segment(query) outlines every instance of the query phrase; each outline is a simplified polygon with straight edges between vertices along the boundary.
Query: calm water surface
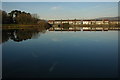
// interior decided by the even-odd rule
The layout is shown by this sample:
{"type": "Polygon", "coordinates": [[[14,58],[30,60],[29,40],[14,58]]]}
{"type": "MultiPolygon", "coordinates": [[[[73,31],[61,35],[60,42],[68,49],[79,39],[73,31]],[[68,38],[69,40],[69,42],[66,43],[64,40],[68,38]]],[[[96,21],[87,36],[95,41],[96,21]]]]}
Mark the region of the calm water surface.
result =
{"type": "Polygon", "coordinates": [[[93,77],[100,78],[113,78],[117,77],[118,69],[118,57],[118,32],[116,31],[91,31],[93,32],[87,31],[77,31],[79,32],[66,31],[60,32],[62,31],[44,31],[38,32],[40,31],[20,30],[6,30],[8,31],[3,31],[3,45],[2,43],[3,49],[3,78],[31,78],[41,78],[48,77],[48,78],[52,77],[57,77],[83,78],[87,77],[89,78],[93,77]]]}

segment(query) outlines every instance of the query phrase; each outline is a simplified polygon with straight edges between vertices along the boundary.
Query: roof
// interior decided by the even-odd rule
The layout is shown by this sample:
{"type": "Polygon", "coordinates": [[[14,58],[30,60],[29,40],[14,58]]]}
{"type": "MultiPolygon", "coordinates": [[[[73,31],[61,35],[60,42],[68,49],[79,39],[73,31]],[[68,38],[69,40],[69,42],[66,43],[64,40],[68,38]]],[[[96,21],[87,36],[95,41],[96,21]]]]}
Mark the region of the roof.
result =
{"type": "MultiPolygon", "coordinates": [[[[62,22],[60,21],[104,21],[102,20],[48,20],[48,22],[58,21],[62,22]]],[[[103,20],[106,21],[110,21],[108,20],[103,20]]]]}

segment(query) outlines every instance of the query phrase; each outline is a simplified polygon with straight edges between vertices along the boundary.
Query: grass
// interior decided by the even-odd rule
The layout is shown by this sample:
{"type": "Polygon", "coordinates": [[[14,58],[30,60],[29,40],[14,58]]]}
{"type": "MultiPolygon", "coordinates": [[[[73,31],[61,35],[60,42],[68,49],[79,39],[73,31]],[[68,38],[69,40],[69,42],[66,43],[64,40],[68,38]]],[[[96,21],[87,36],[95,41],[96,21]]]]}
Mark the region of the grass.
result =
{"type": "Polygon", "coordinates": [[[4,29],[27,29],[38,28],[40,26],[37,24],[24,24],[26,25],[22,24],[3,24],[2,27],[4,29]]]}
{"type": "MultiPolygon", "coordinates": [[[[3,24],[2,27],[4,29],[30,29],[37,28],[41,28],[43,27],[39,24],[3,24]]],[[[109,24],[95,25],[90,25],[83,24],[79,25],[68,25],[71,27],[97,27],[110,28],[118,27],[119,26],[115,24],[109,25],[109,24]]]]}
{"type": "Polygon", "coordinates": [[[21,27],[24,26],[35,26],[39,24],[2,24],[3,27],[10,26],[10,27],[17,26],[21,27]]]}

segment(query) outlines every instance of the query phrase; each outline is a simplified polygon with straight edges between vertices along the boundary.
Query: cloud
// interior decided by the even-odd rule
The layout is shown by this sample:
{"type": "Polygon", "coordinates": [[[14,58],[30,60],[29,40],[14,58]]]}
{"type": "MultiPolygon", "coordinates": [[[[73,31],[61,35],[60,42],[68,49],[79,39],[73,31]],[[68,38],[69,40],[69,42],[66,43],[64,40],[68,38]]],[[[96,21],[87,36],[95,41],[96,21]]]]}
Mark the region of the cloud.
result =
{"type": "Polygon", "coordinates": [[[51,6],[51,10],[57,10],[61,8],[57,6],[56,6],[52,7],[51,6]]]}

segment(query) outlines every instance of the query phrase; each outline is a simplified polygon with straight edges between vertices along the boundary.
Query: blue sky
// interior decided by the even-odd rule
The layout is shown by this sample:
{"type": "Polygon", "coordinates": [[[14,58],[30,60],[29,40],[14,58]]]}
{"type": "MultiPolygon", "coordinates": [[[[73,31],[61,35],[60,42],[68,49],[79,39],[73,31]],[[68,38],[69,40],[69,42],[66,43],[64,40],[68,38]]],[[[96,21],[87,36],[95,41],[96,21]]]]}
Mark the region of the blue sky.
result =
{"type": "Polygon", "coordinates": [[[2,0],[2,2],[119,2],[119,0],[2,0]]]}
{"type": "Polygon", "coordinates": [[[118,3],[116,2],[3,2],[2,5],[3,10],[7,11],[8,12],[12,11],[13,10],[19,10],[27,12],[34,14],[34,13],[38,14],[40,18],[45,19],[76,19],[74,18],[79,19],[86,19],[102,17],[113,17],[118,16],[118,3]]]}

